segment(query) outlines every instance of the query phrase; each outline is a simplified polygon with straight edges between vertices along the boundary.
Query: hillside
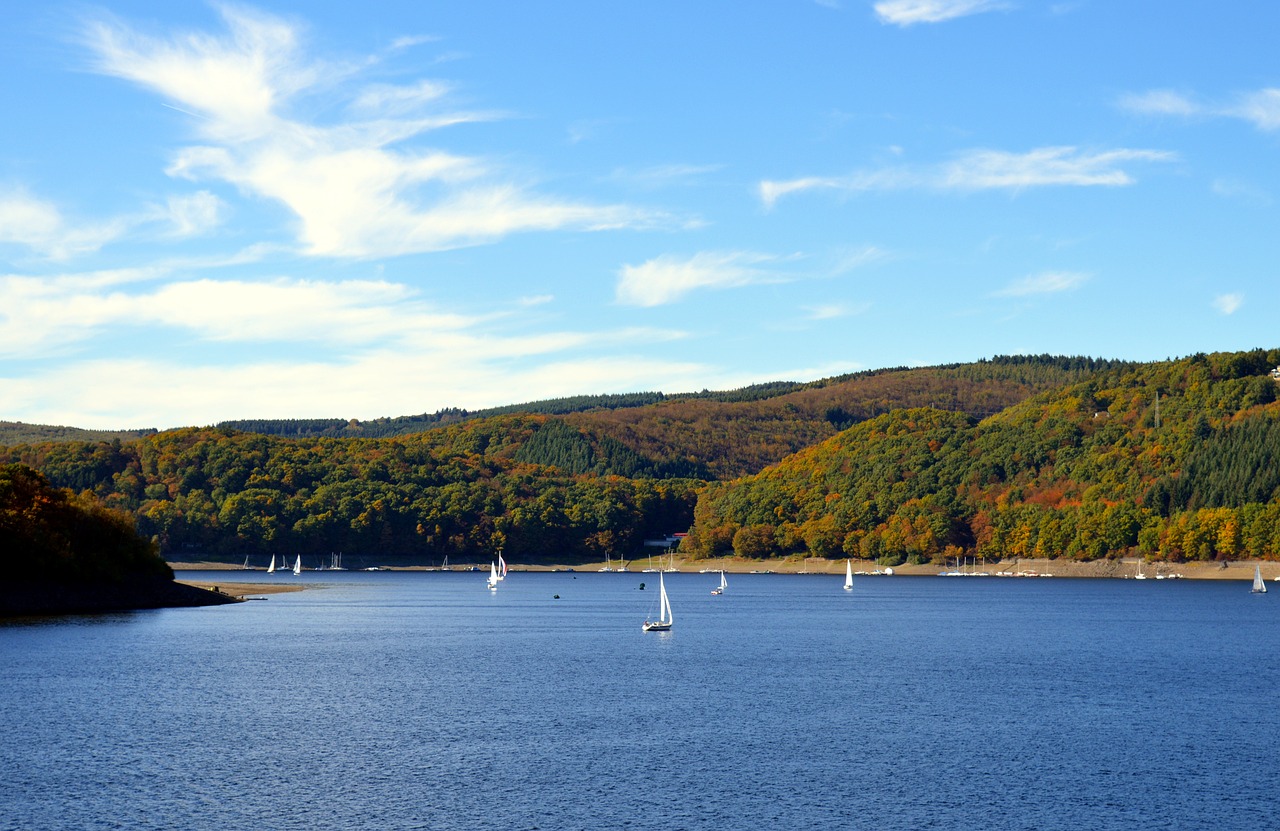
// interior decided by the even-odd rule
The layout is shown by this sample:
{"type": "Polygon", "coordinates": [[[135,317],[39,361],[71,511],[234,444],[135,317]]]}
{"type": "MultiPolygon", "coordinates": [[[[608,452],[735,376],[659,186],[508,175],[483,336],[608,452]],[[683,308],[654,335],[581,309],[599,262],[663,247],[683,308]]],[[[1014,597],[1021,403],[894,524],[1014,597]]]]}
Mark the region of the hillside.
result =
{"type": "Polygon", "coordinates": [[[1081,357],[1037,356],[999,356],[988,361],[923,368],[898,368],[864,371],[806,383],[775,381],[732,390],[674,394],[644,392],[616,395],[588,395],[545,400],[472,411],[452,407],[429,414],[372,419],[250,419],[221,422],[216,428],[287,437],[386,438],[452,426],[464,422],[515,414],[567,416],[570,422],[614,438],[671,474],[720,478],[754,471],[855,422],[898,407],[933,406],[981,415],[994,413],[1037,392],[1059,386],[1122,363],[1081,357]]]}
{"type": "Polygon", "coordinates": [[[807,550],[821,556],[859,556],[888,563],[938,561],[966,554],[993,558],[1066,556],[1084,560],[1135,553],[1170,560],[1280,556],[1280,414],[1276,381],[1267,374],[1280,358],[1280,351],[1257,350],[1112,369],[1024,401],[984,420],[928,409],[898,410],[855,427],[753,476],[708,488],[700,500],[687,550],[701,557],[732,551],[753,556],[779,556],[807,550]]]}
{"type": "Polygon", "coordinates": [[[272,436],[220,428],[174,430],[126,441],[49,441],[0,449],[0,459],[32,465],[57,486],[91,493],[104,504],[134,514],[138,529],[169,556],[240,559],[287,552],[321,559],[336,551],[382,563],[484,562],[500,547],[511,562],[576,562],[641,554],[643,541],[692,528],[685,554],[863,556],[888,562],[940,560],[965,554],[1091,558],[1138,552],[1150,557],[1206,559],[1241,555],[1280,556],[1280,532],[1270,537],[1275,512],[1276,383],[1267,375],[1280,353],[1257,350],[1146,364],[1040,357],[872,373],[805,385],[583,410],[560,415],[519,413],[462,419],[451,425],[384,439],[272,436]]]}
{"type": "Polygon", "coordinates": [[[857,423],[900,408],[930,407],[982,417],[997,413],[1040,392],[1062,386],[1124,363],[1048,356],[1018,356],[944,367],[876,371],[818,382],[765,398],[732,402],[707,398],[675,399],[640,408],[596,410],[565,416],[566,422],[592,433],[611,438],[654,464],[657,469],[710,480],[722,480],[752,474],[857,423]]]}

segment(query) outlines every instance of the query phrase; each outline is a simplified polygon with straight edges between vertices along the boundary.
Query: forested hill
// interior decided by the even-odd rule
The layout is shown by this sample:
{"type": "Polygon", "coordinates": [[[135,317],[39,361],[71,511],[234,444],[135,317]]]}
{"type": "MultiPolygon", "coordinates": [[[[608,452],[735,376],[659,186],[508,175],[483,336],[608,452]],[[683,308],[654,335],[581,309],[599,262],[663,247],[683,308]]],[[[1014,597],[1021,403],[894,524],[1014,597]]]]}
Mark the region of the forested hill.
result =
{"type": "Polygon", "coordinates": [[[721,398],[680,398],[641,408],[598,410],[567,415],[564,421],[585,431],[613,439],[661,469],[699,478],[723,480],[748,475],[874,416],[901,408],[928,407],[962,413],[978,418],[989,416],[1045,390],[1055,389],[1099,373],[1133,366],[1122,362],[1048,356],[1017,356],[943,367],[884,370],[813,383],[782,394],[754,400],[731,401],[721,398]]]}
{"type": "Polygon", "coordinates": [[[0,446],[53,441],[109,441],[113,439],[126,440],[154,434],[158,431],[153,428],[130,430],[94,430],[62,426],[25,424],[21,422],[0,421],[0,446]]]}
{"type": "Polygon", "coordinates": [[[51,483],[134,514],[139,529],[169,557],[259,558],[286,551],[320,559],[341,550],[353,565],[368,557],[382,563],[484,562],[500,547],[512,562],[570,562],[639,555],[645,540],[692,528],[686,554],[869,556],[887,561],[942,558],[964,552],[1000,556],[1062,555],[1085,558],[1140,551],[1152,557],[1280,556],[1280,505],[1270,471],[1279,470],[1276,383],[1267,372],[1280,361],[1280,349],[1143,364],[1048,358],[1001,359],[957,366],[878,372],[733,401],[691,398],[557,415],[519,413],[464,419],[445,427],[383,439],[270,436],[222,428],[187,428],[126,441],[42,442],[0,449],[0,461],[22,462],[41,471],[51,483]]]}
{"type": "Polygon", "coordinates": [[[1255,557],[1280,558],[1280,413],[1276,381],[1268,372],[1280,362],[1280,350],[1226,353],[1109,370],[1013,406],[985,420],[931,409],[898,410],[865,422],[756,475],[709,487],[699,500],[687,551],[706,557],[731,550],[751,556],[775,556],[805,551],[821,556],[862,556],[886,562],[943,560],[967,554],[997,559],[1064,556],[1087,559],[1133,553],[1169,560],[1255,557]]]}
{"type": "MultiPolygon", "coordinates": [[[[428,414],[371,419],[248,419],[220,422],[216,428],[288,437],[384,438],[446,427],[460,422],[513,414],[552,415],[592,414],[598,417],[583,421],[644,441],[640,451],[669,463],[683,455],[675,444],[663,438],[663,426],[673,423],[700,432],[699,442],[712,444],[721,459],[734,448],[724,441],[725,422],[742,419],[772,422],[772,432],[790,432],[799,426],[805,434],[778,444],[789,452],[823,435],[875,414],[903,406],[937,406],[986,416],[1043,389],[1057,387],[1100,370],[1127,365],[1122,362],[1090,358],[1041,355],[1037,356],[1001,356],[973,363],[921,368],[893,368],[864,371],[805,383],[781,381],[758,384],[733,390],[666,394],[657,391],[609,395],[586,395],[538,401],[472,411],[452,407],[428,414]]],[[[749,455],[741,464],[710,462],[707,470],[739,473],[760,463],[749,455]]],[[[780,459],[775,448],[769,461],[780,459]]]]}

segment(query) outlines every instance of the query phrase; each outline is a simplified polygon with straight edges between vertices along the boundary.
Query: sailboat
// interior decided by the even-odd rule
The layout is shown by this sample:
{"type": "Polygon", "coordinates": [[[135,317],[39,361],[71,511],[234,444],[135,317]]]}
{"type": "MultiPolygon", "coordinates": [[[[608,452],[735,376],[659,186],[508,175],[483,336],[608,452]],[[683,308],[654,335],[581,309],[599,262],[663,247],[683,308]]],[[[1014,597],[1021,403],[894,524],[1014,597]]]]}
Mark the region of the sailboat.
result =
{"type": "Polygon", "coordinates": [[[502,556],[501,551],[498,551],[498,558],[497,569],[496,573],[498,582],[504,580],[507,575],[507,565],[502,556]]]}
{"type": "Polygon", "coordinates": [[[496,564],[491,561],[491,571],[487,583],[488,588],[492,590],[497,590],[499,579],[496,564]]]}
{"type": "Polygon", "coordinates": [[[1251,591],[1254,593],[1266,593],[1267,590],[1260,571],[1260,565],[1255,564],[1255,574],[1251,591]]]}
{"type": "Polygon", "coordinates": [[[267,573],[274,573],[276,569],[275,555],[273,554],[269,565],[267,569],[267,573]]]}
{"type": "Polygon", "coordinates": [[[1134,579],[1139,580],[1143,580],[1147,579],[1143,571],[1143,561],[1139,559],[1137,567],[1137,572],[1134,579]]]}
{"type": "Polygon", "coordinates": [[[666,592],[662,575],[660,572],[660,588],[659,619],[655,621],[646,620],[642,626],[642,631],[646,632],[653,631],[667,631],[672,628],[673,618],[671,606],[666,592]]]}
{"type": "Polygon", "coordinates": [[[716,595],[721,595],[727,587],[727,581],[725,576],[725,572],[721,569],[720,574],[720,583],[718,587],[712,590],[711,594],[716,595]]]}
{"type": "Polygon", "coordinates": [[[299,575],[302,569],[301,564],[301,558],[298,554],[291,572],[295,575],[299,575]]]}
{"type": "Polygon", "coordinates": [[[851,560],[846,559],[846,573],[843,588],[846,591],[852,591],[853,587],[853,577],[851,565],[851,560]]]}

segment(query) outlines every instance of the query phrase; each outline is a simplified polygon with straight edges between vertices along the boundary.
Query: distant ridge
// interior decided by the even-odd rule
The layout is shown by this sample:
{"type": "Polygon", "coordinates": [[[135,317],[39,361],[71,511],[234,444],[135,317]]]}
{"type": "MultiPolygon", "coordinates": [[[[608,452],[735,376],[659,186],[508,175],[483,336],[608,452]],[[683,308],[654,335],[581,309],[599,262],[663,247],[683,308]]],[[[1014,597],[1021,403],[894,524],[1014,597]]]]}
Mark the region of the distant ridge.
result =
{"type": "Polygon", "coordinates": [[[114,439],[127,440],[155,434],[159,432],[154,428],[127,430],[92,430],[63,426],[37,425],[11,421],[0,421],[0,445],[6,445],[56,441],[108,441],[114,439]]]}
{"type": "Polygon", "coordinates": [[[1064,373],[1081,374],[1131,366],[1131,362],[1078,356],[1040,355],[999,356],[968,363],[952,363],[926,367],[891,367],[860,371],[807,382],[781,381],[765,382],[731,390],[690,392],[667,394],[659,391],[562,397],[476,410],[445,408],[432,413],[367,420],[333,418],[319,419],[244,419],[219,422],[215,428],[285,437],[385,438],[445,427],[465,421],[512,414],[561,415],[640,408],[674,401],[705,401],[725,404],[759,402],[807,391],[824,389],[855,381],[896,374],[924,371],[954,371],[969,367],[994,369],[1008,375],[1011,368],[1054,369],[1064,373]]]}

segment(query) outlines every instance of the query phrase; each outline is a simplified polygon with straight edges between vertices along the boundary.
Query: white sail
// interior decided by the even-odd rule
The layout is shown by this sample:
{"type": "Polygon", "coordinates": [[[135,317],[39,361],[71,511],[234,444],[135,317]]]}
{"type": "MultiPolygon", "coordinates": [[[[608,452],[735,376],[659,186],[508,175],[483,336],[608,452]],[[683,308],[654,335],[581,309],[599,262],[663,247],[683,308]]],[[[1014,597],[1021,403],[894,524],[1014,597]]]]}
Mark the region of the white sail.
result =
{"type": "Polygon", "coordinates": [[[672,628],[673,620],[673,612],[665,588],[665,583],[660,572],[659,618],[656,622],[646,620],[642,626],[642,631],[665,631],[672,628]]]}
{"type": "Polygon", "coordinates": [[[851,565],[851,560],[846,559],[846,571],[845,580],[842,588],[847,591],[851,591],[853,587],[853,577],[851,565]]]}
{"type": "Polygon", "coordinates": [[[722,570],[719,572],[720,576],[720,582],[718,587],[712,590],[713,595],[721,595],[727,587],[727,581],[725,576],[725,572],[722,570]]]}
{"type": "Polygon", "coordinates": [[[487,581],[488,588],[496,590],[499,579],[496,564],[491,561],[491,570],[490,575],[487,581]]]}
{"type": "Polygon", "coordinates": [[[269,565],[267,569],[267,573],[273,573],[276,569],[276,565],[275,558],[274,554],[273,554],[269,565]]]}
{"type": "Polygon", "coordinates": [[[499,581],[504,580],[507,575],[507,565],[502,555],[500,550],[498,554],[497,577],[499,581]]]}
{"type": "Polygon", "coordinates": [[[1267,590],[1260,571],[1260,565],[1255,565],[1255,574],[1252,589],[1252,593],[1266,593],[1267,590]]]}
{"type": "Polygon", "coordinates": [[[302,569],[301,564],[301,559],[299,554],[295,561],[292,571],[294,575],[300,574],[302,569]]]}

